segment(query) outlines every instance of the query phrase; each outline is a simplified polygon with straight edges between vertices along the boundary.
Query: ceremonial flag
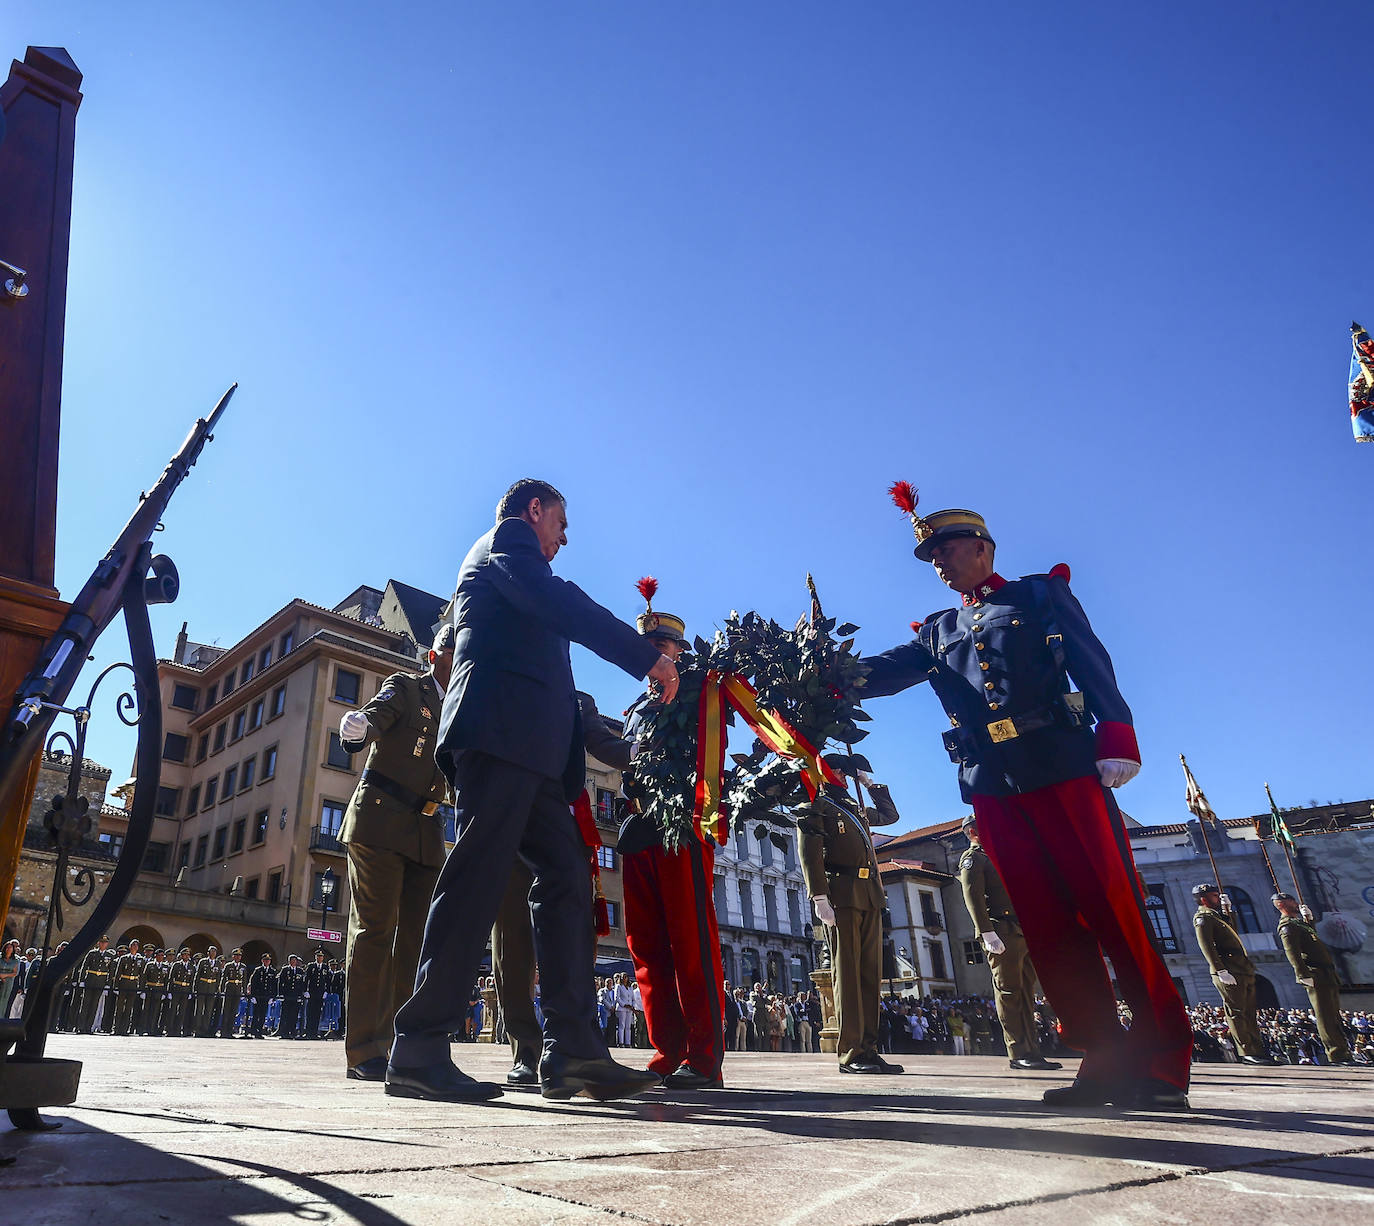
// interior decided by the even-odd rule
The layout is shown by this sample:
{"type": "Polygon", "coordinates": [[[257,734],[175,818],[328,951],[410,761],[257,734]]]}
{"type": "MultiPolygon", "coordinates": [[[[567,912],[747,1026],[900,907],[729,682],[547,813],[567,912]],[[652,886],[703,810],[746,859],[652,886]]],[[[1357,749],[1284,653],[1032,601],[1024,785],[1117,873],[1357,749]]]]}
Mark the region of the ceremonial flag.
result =
{"type": "Polygon", "coordinates": [[[1266,791],[1271,807],[1271,834],[1280,842],[1290,848],[1294,847],[1294,838],[1282,813],[1277,806],[1267,783],[1265,784],[1266,791]]]}
{"type": "Polygon", "coordinates": [[[1374,342],[1357,321],[1351,324],[1352,340],[1352,356],[1349,375],[1349,398],[1353,433],[1357,442],[1374,442],[1374,342]]]}
{"type": "Polygon", "coordinates": [[[1218,829],[1219,825],[1218,818],[1187,765],[1185,756],[1179,755],[1185,774],[1185,804],[1189,811],[1202,822],[1218,829]]]}

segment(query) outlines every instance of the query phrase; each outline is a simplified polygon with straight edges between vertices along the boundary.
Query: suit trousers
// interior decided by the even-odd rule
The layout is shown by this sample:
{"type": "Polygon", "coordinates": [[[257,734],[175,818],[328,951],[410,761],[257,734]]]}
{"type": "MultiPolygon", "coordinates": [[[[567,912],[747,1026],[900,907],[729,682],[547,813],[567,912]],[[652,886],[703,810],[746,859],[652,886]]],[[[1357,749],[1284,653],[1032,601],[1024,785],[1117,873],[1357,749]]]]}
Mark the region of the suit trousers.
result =
{"type": "Polygon", "coordinates": [[[1333,1062],[1351,1060],[1351,1054],[1340,1015],[1340,1000],[1339,983],[1333,975],[1317,973],[1314,977],[1314,986],[1306,989],[1312,1010],[1315,1015],[1319,1034],[1329,1060],[1333,1062]]]}
{"type": "Polygon", "coordinates": [[[222,1038],[233,1038],[239,1004],[242,997],[242,992],[234,986],[229,986],[223,993],[223,1006],[221,1024],[219,1033],[222,1038]]]}
{"type": "Polygon", "coordinates": [[[1213,972],[1212,981],[1222,999],[1226,1021],[1239,1054],[1261,1056],[1267,1055],[1267,1047],[1257,1025],[1256,1010],[1256,982],[1254,974],[1235,974],[1236,983],[1232,985],[1222,984],[1213,972]]]}
{"type": "Polygon", "coordinates": [[[533,876],[527,865],[517,857],[495,922],[491,931],[492,965],[497,995],[507,1036],[515,1059],[525,1059],[537,1065],[544,1035],[534,1008],[535,973],[536,969],[534,934],[529,899],[533,876]]]}
{"type": "Polygon", "coordinates": [[[647,1065],[650,1071],[666,1076],[685,1062],[697,1072],[714,1080],[720,1077],[723,1058],[723,974],[713,892],[714,849],[695,838],[675,852],[656,846],[623,857],[626,937],[641,994],[649,1044],[656,1050],[647,1065]]]}
{"type": "MultiPolygon", "coordinates": [[[[837,1049],[839,1064],[871,1061],[877,1053],[882,947],[882,912],[876,908],[835,907],[836,924],[824,926],[830,954],[833,989],[838,1029],[837,1049]]],[[[760,1050],[766,1050],[764,1023],[756,1013],[755,1025],[761,1037],[760,1050]]]]}
{"type": "Polygon", "coordinates": [[[1025,937],[1018,925],[1000,921],[994,925],[1005,946],[1003,954],[986,954],[993,981],[995,1004],[1009,1059],[1039,1058],[1041,1053],[1034,1017],[1033,991],[1035,978],[1025,937]]]}
{"type": "Polygon", "coordinates": [[[83,987],[80,1007],[79,1030],[83,1033],[92,1033],[97,1010],[102,995],[106,987],[104,983],[93,982],[83,987]]]}
{"type": "Polygon", "coordinates": [[[351,841],[347,846],[350,895],[345,991],[346,997],[345,1061],[350,1068],[374,1058],[387,1058],[392,1048],[394,1014],[414,988],[421,936],[438,872],[391,850],[351,841]]]}
{"type": "Polygon", "coordinates": [[[449,1034],[461,1031],[472,986],[518,856],[532,874],[529,904],[534,926],[537,963],[541,970],[545,1054],[561,1053],[576,1058],[607,1058],[609,1050],[598,1031],[594,984],[595,928],[585,846],[569,814],[560,781],[481,752],[465,751],[452,763],[458,838],[441,871],[425,924],[415,993],[396,1013],[392,1064],[399,1068],[425,1067],[449,1062],[449,1034]]]}
{"type": "Polygon", "coordinates": [[[1007,889],[1045,992],[1061,1022],[1065,1043],[1084,1052],[1079,1079],[1108,1081],[1154,1078],[1184,1089],[1188,1085],[1192,1047],[1192,1029],[1167,967],[1150,938],[1135,867],[1118,810],[1094,776],[1076,778],[1017,795],[972,797],[982,842],[1007,889]],[[1112,982],[1102,955],[1110,957],[1121,992],[1134,1017],[1129,1032],[1120,1026],[1112,982]]]}
{"type": "Polygon", "coordinates": [[[209,1037],[213,1035],[218,1025],[219,1009],[219,999],[216,992],[199,993],[194,994],[194,1010],[193,1033],[195,1037],[209,1037]]]}

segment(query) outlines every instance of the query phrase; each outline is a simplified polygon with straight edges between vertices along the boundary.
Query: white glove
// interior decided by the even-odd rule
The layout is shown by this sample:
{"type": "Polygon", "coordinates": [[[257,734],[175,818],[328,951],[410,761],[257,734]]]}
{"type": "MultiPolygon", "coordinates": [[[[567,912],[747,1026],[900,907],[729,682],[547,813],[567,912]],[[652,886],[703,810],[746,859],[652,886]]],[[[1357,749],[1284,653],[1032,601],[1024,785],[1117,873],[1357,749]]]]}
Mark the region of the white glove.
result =
{"type": "Polygon", "coordinates": [[[1297,981],[1300,985],[1306,988],[1312,988],[1314,985],[1314,978],[1299,978],[1297,981]]]}
{"type": "Polygon", "coordinates": [[[835,927],[836,917],[834,909],[827,896],[822,895],[813,899],[813,906],[819,919],[828,926],[835,927]]]}
{"type": "Polygon", "coordinates": [[[1228,971],[1217,972],[1216,978],[1219,983],[1228,986],[1234,986],[1237,982],[1234,974],[1228,971]]]}
{"type": "Polygon", "coordinates": [[[360,711],[349,711],[340,720],[339,729],[340,739],[346,742],[355,743],[365,740],[370,727],[367,717],[360,711]]]}
{"type": "Polygon", "coordinates": [[[990,931],[980,934],[980,940],[985,951],[990,954],[999,955],[1005,952],[1005,947],[1004,943],[998,934],[990,931]]]}
{"type": "Polygon", "coordinates": [[[871,788],[873,784],[872,776],[866,771],[861,770],[857,772],[856,777],[861,784],[866,787],[871,788]]]}
{"type": "Polygon", "coordinates": [[[1103,786],[1110,788],[1118,788],[1131,780],[1140,771],[1140,764],[1128,759],[1111,758],[1097,761],[1096,765],[1103,786]]]}

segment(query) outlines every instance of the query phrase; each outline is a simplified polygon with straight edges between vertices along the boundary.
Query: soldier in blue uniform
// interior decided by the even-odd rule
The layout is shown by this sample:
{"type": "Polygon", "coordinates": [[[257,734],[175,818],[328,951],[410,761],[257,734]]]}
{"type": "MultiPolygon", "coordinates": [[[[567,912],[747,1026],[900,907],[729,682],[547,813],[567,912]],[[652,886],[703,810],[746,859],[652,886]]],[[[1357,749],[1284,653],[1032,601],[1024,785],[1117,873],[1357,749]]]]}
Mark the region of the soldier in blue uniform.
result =
{"type": "Polygon", "coordinates": [[[1046,1103],[1065,1106],[1105,1104],[1152,1109],[1186,1109],[1192,1037],[1186,1013],[1163,960],[1152,945],[1135,868],[1119,811],[1107,791],[1131,779],[1140,766],[1130,709],[1118,690],[1110,659],[1069,588],[1067,567],[1009,582],[994,571],[994,542],[982,517],[968,510],[945,510],[923,518],[915,513],[915,491],[901,482],[891,493],[916,528],[916,558],[933,564],[940,579],[963,596],[961,607],[938,612],[917,628],[915,640],[867,660],[866,696],[889,695],[928,680],[951,721],[944,742],[959,771],[962,796],[973,807],[984,846],[1010,895],[1047,996],[1060,1018],[1066,1043],[1086,1053],[1073,1085],[1045,1092],[1046,1103]],[[1133,1016],[1132,1028],[1122,1031],[1104,950],[1133,1016]]]}

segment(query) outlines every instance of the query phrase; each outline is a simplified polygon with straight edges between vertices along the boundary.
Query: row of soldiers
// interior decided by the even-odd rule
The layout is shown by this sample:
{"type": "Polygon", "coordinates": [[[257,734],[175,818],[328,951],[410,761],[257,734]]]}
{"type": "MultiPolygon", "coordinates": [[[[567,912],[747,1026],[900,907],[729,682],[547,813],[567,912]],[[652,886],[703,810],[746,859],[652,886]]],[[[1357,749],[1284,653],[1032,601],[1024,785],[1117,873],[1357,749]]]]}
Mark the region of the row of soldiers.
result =
{"type": "Polygon", "coordinates": [[[318,1036],[321,1013],[332,994],[341,1004],[344,990],[344,970],[317,950],[312,964],[302,967],[296,954],[290,956],[287,967],[277,971],[269,954],[263,954],[259,966],[251,968],[244,962],[242,949],[234,949],[225,959],[212,944],[203,956],[193,959],[187,946],[173,957],[170,950],[154,948],[146,955],[137,939],[111,949],[108,937],[102,937],[84,958],[63,993],[58,1027],[85,1033],[165,1035],[171,1037],[233,1037],[242,1001],[250,1002],[241,1037],[262,1037],[271,1001],[282,1001],[281,1034],[293,1038],[301,1028],[302,1012],[306,1037],[318,1036]]]}

